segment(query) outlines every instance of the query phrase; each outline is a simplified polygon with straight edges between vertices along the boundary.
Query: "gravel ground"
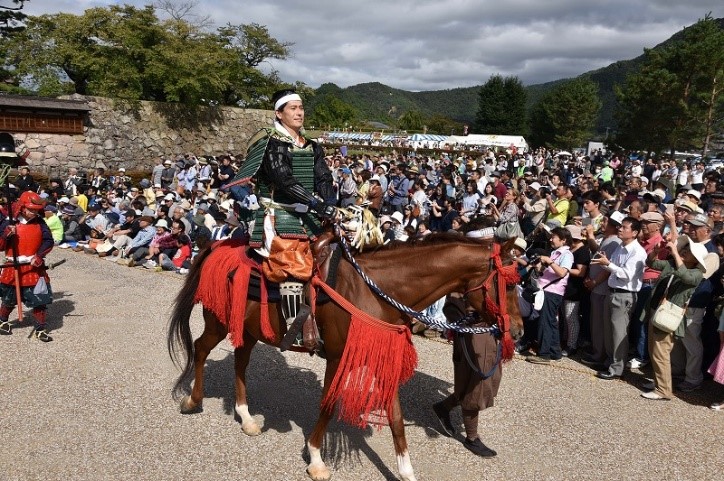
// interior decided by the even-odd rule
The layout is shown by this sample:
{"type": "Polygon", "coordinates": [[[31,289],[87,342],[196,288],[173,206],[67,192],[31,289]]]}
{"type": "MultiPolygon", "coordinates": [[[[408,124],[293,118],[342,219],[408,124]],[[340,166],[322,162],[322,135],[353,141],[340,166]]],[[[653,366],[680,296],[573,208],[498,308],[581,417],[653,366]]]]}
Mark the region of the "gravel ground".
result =
{"type": "MultiPolygon", "coordinates": [[[[0,337],[2,364],[0,391],[4,409],[0,418],[0,480],[219,480],[238,479],[307,480],[302,454],[305,438],[313,428],[321,389],[322,360],[261,345],[254,351],[248,377],[251,413],[264,425],[262,436],[247,438],[233,418],[233,354],[226,340],[212,353],[207,364],[207,387],[203,413],[183,417],[169,393],[177,372],[164,350],[169,307],[182,280],[180,276],[121,266],[88,255],[55,249],[49,261],[67,258],[68,262],[51,273],[55,299],[48,313],[54,342],[45,344],[27,338],[30,326],[16,326],[12,336],[0,337]]],[[[709,381],[700,392],[668,402],[647,401],[639,397],[640,371],[629,372],[623,381],[602,381],[593,377],[593,371],[569,359],[554,366],[536,366],[517,359],[507,365],[496,407],[482,413],[480,421],[482,439],[499,453],[496,459],[478,459],[466,451],[458,440],[440,437],[429,407],[452,389],[451,347],[445,343],[415,337],[420,360],[418,372],[401,391],[413,466],[419,480],[487,479],[624,480],[722,480],[724,413],[708,410],[709,403],[724,399],[724,388],[709,381]]],[[[336,480],[397,480],[390,430],[358,430],[332,421],[323,452],[336,480]]],[[[192,318],[195,334],[200,332],[202,321],[198,307],[192,318]]],[[[461,424],[458,411],[453,420],[461,424]]]]}

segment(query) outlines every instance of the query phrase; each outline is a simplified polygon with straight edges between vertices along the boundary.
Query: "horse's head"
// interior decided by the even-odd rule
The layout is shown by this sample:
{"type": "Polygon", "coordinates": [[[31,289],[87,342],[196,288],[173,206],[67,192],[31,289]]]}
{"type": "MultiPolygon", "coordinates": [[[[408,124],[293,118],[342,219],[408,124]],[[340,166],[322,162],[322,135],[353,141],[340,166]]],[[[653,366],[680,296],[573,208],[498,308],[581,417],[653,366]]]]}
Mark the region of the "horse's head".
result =
{"type": "Polygon", "coordinates": [[[469,307],[477,311],[483,321],[491,325],[496,323],[506,338],[506,334],[516,340],[521,338],[523,334],[523,321],[519,311],[518,296],[515,287],[519,281],[517,266],[512,251],[515,239],[511,239],[502,244],[493,244],[487,251],[491,254],[484,259],[483,277],[472,279],[466,289],[465,299],[469,307]],[[500,295],[503,289],[505,294],[500,295]]]}

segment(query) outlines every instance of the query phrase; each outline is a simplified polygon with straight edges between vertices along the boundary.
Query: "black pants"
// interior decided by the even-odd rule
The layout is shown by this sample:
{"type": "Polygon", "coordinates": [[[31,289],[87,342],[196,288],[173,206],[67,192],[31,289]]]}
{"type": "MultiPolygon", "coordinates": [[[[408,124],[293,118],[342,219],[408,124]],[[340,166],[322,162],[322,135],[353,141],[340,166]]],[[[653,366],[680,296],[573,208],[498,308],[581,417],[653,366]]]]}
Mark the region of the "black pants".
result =
{"type": "Polygon", "coordinates": [[[558,325],[558,312],[563,300],[563,296],[544,291],[544,301],[540,313],[538,331],[539,349],[538,356],[553,359],[560,359],[562,356],[561,352],[560,335],[558,325]]]}

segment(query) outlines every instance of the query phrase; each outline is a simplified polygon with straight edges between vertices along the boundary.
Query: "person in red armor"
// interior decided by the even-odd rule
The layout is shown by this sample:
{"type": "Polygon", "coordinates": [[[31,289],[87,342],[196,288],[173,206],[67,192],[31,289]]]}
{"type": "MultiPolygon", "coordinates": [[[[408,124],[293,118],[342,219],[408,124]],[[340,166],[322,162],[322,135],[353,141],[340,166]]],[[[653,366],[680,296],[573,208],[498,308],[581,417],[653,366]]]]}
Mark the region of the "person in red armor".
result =
{"type": "Polygon", "coordinates": [[[0,334],[8,335],[12,333],[12,327],[8,317],[18,302],[16,294],[16,281],[20,286],[20,297],[27,307],[31,309],[36,322],[33,332],[34,337],[46,343],[53,340],[46,330],[46,308],[52,301],[52,293],[43,258],[52,250],[54,244],[52,234],[43,219],[44,200],[35,192],[27,191],[22,193],[17,202],[13,204],[13,212],[16,218],[14,224],[5,219],[0,225],[0,249],[4,249],[7,259],[0,275],[0,334]],[[17,269],[18,276],[14,275],[17,269]]]}

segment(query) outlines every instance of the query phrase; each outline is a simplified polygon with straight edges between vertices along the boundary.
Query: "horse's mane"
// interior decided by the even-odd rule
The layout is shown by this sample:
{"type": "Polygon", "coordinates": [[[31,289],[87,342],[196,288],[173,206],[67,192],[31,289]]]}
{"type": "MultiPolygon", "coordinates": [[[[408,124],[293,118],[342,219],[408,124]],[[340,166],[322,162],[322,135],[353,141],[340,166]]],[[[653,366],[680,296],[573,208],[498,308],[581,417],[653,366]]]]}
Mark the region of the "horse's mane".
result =
{"type": "Polygon", "coordinates": [[[485,245],[492,245],[492,239],[470,238],[460,234],[446,232],[444,233],[433,233],[423,237],[411,239],[407,241],[392,241],[370,252],[370,253],[385,252],[390,252],[399,250],[456,244],[476,245],[480,246],[485,245]]]}

